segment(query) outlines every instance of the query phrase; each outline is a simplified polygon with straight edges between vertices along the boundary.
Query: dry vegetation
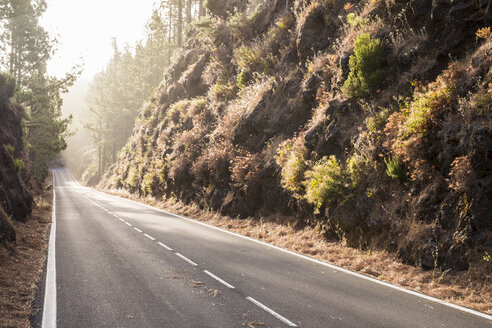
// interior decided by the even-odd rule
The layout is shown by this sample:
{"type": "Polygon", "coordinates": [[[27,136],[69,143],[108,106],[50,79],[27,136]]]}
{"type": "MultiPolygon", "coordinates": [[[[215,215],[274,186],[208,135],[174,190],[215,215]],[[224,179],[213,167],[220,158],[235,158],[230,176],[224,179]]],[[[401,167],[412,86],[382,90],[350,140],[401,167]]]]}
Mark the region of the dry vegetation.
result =
{"type": "MultiPolygon", "coordinates": [[[[6,247],[0,246],[0,327],[24,328],[31,327],[30,318],[34,313],[32,307],[45,262],[48,239],[48,230],[51,222],[52,202],[52,187],[51,182],[45,186],[44,193],[36,198],[36,204],[31,215],[25,223],[19,222],[14,223],[17,236],[17,244],[7,244],[6,247]]],[[[47,181],[51,181],[51,177],[47,177],[47,181]]]]}
{"type": "Polygon", "coordinates": [[[371,251],[346,246],[339,242],[331,242],[327,241],[320,227],[308,227],[298,228],[299,224],[295,219],[284,217],[269,217],[258,220],[254,219],[238,219],[222,216],[216,212],[203,210],[195,205],[186,205],[175,199],[161,201],[151,197],[140,198],[123,190],[103,190],[111,194],[139,201],[155,206],[170,212],[186,216],[220,228],[259,240],[338,266],[376,278],[396,285],[453,303],[486,313],[492,314],[492,261],[484,259],[466,272],[452,274],[448,271],[426,271],[400,262],[395,255],[384,251],[371,251]]]}

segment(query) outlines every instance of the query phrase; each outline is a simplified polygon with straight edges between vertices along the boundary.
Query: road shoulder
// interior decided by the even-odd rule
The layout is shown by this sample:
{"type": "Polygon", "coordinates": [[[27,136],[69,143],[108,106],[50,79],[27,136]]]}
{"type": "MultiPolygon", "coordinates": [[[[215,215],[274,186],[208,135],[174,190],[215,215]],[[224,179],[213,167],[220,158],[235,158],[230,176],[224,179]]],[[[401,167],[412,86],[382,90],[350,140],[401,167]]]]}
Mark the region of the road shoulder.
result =
{"type": "Polygon", "coordinates": [[[17,235],[17,243],[13,245],[0,246],[0,327],[39,327],[41,311],[41,302],[39,302],[42,292],[42,283],[46,258],[51,219],[53,190],[50,176],[42,194],[36,197],[36,204],[31,215],[25,223],[16,222],[15,227],[17,235]]]}

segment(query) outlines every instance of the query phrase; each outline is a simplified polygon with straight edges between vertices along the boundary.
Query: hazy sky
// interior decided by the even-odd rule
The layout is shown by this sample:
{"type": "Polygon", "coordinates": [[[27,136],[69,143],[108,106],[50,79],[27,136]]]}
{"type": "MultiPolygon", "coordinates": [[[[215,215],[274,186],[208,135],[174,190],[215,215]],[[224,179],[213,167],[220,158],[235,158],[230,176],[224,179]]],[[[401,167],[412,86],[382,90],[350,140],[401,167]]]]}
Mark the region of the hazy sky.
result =
{"type": "Polygon", "coordinates": [[[53,35],[57,35],[60,42],[59,49],[49,65],[50,73],[58,76],[62,75],[83,58],[85,70],[83,76],[89,79],[102,69],[112,56],[111,38],[116,37],[120,48],[126,43],[132,45],[142,38],[147,21],[151,16],[154,0],[48,0],[48,8],[42,19],[41,24],[53,35]]]}

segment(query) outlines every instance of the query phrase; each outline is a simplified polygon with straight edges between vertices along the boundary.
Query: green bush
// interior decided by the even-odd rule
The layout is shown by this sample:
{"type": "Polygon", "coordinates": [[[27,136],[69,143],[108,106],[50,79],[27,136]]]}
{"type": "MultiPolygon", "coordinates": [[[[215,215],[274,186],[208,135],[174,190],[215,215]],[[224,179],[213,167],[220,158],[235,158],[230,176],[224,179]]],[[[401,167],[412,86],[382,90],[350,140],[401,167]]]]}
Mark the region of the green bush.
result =
{"type": "Polygon", "coordinates": [[[391,157],[393,158],[388,158],[384,160],[387,168],[386,171],[387,175],[396,180],[397,180],[402,183],[406,181],[406,170],[404,165],[400,159],[401,158],[395,157],[391,157]]]}
{"type": "Polygon", "coordinates": [[[145,196],[146,195],[152,195],[153,193],[153,189],[155,182],[156,174],[153,172],[148,172],[144,177],[141,185],[141,189],[145,196]]]}
{"type": "Polygon", "coordinates": [[[390,115],[394,112],[391,110],[387,108],[383,108],[374,116],[368,117],[366,122],[367,126],[371,132],[381,132],[386,124],[390,115]]]}
{"type": "Polygon", "coordinates": [[[248,70],[244,69],[240,72],[240,73],[237,78],[237,84],[238,88],[242,89],[247,86],[251,79],[251,74],[248,70]]]}
{"type": "Polygon", "coordinates": [[[15,93],[16,89],[16,83],[15,78],[5,73],[0,73],[0,88],[4,87],[5,89],[7,98],[11,98],[15,93]]]}
{"type": "Polygon", "coordinates": [[[14,155],[15,150],[15,146],[10,144],[6,146],[7,151],[12,155],[14,155]]]}
{"type": "Polygon", "coordinates": [[[349,75],[342,88],[342,91],[345,96],[352,98],[363,98],[369,96],[377,87],[381,81],[381,63],[382,47],[379,39],[372,39],[368,33],[363,33],[358,36],[355,42],[354,49],[354,54],[350,56],[349,63],[350,70],[349,75]]]}
{"type": "Polygon", "coordinates": [[[229,101],[235,98],[237,90],[235,85],[233,83],[220,81],[215,85],[214,85],[212,90],[214,95],[217,99],[228,101],[229,101]]]}
{"type": "Polygon", "coordinates": [[[324,204],[334,202],[342,195],[344,186],[347,180],[343,169],[337,159],[333,155],[329,157],[324,157],[305,173],[306,180],[303,183],[305,187],[306,191],[305,199],[310,203],[314,205],[319,209],[324,204]]]}
{"type": "Polygon", "coordinates": [[[354,189],[358,187],[364,176],[368,176],[374,168],[374,162],[365,156],[354,153],[347,161],[346,169],[347,175],[350,181],[351,185],[354,189]]]}
{"type": "Polygon", "coordinates": [[[304,177],[304,173],[307,167],[305,156],[306,150],[303,144],[296,144],[291,140],[280,145],[277,151],[277,155],[276,159],[277,163],[281,168],[281,183],[283,188],[293,192],[297,197],[304,190],[302,183],[304,177]]]}
{"type": "Polygon", "coordinates": [[[25,165],[23,161],[20,159],[15,159],[14,162],[14,164],[16,168],[17,172],[19,172],[23,169],[25,165]]]}
{"type": "Polygon", "coordinates": [[[128,185],[133,188],[136,188],[138,184],[139,178],[139,174],[138,170],[135,166],[131,166],[128,173],[126,181],[127,185],[128,185]]]}

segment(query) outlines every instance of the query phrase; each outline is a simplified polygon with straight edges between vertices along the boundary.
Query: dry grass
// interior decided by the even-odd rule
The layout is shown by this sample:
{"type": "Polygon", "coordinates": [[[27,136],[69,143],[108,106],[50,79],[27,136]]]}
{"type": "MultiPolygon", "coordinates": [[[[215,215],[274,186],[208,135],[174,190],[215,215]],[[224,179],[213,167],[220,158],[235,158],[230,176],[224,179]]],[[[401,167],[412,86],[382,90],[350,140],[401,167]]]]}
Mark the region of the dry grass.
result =
{"type": "Polygon", "coordinates": [[[236,219],[222,216],[215,212],[202,210],[195,205],[186,205],[174,199],[160,201],[150,197],[146,198],[140,198],[121,190],[104,190],[110,193],[139,201],[219,227],[237,233],[269,243],[319,260],[386,281],[390,283],[459,305],[474,309],[485,313],[492,314],[492,262],[482,261],[479,257],[468,271],[456,274],[452,274],[448,272],[427,271],[399,262],[395,255],[384,251],[364,251],[354,248],[346,247],[337,242],[328,242],[317,228],[307,227],[300,229],[295,229],[296,221],[288,218],[272,217],[259,220],[249,219],[236,219]]]}
{"type": "MultiPolygon", "coordinates": [[[[26,223],[14,222],[17,235],[17,244],[0,247],[0,327],[30,327],[30,317],[33,311],[32,306],[35,297],[45,261],[48,238],[47,232],[51,221],[52,201],[52,187],[50,186],[43,194],[36,198],[36,203],[31,216],[26,223]]],[[[51,182],[51,176],[46,180],[51,182]]]]}

